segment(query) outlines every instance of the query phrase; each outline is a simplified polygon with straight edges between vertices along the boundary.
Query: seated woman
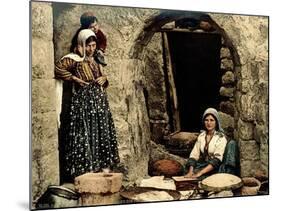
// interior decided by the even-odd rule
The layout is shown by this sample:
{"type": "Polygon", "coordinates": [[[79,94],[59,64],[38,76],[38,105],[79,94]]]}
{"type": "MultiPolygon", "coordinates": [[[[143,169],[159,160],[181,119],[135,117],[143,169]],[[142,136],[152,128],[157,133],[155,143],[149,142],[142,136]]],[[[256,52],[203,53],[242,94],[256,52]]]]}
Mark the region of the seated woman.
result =
{"type": "Polygon", "coordinates": [[[197,178],[202,179],[214,173],[218,172],[220,166],[223,160],[225,149],[227,144],[227,140],[225,136],[221,127],[217,110],[213,108],[208,108],[203,115],[202,121],[203,127],[203,132],[199,134],[199,135],[186,165],[188,171],[185,177],[197,178]]]}

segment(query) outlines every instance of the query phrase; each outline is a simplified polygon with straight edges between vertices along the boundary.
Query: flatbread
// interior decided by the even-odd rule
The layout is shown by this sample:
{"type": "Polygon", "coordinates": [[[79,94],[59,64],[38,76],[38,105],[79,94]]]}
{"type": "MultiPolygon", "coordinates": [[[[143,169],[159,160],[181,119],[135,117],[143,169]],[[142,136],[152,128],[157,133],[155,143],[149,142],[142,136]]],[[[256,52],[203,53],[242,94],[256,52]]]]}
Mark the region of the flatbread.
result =
{"type": "Polygon", "coordinates": [[[155,201],[163,201],[174,200],[174,199],[171,195],[164,191],[149,191],[147,192],[138,194],[132,198],[136,201],[142,202],[155,201]]]}
{"type": "Polygon", "coordinates": [[[206,178],[199,183],[199,187],[207,191],[211,191],[218,192],[226,190],[233,190],[239,188],[243,185],[242,179],[234,175],[225,173],[219,173],[210,176],[206,178]]]}
{"type": "Polygon", "coordinates": [[[171,178],[177,182],[194,181],[195,183],[195,181],[199,181],[198,178],[194,178],[181,176],[175,176],[171,178]]]}
{"type": "Polygon", "coordinates": [[[155,176],[148,179],[143,179],[140,184],[140,187],[149,187],[161,189],[174,190],[176,190],[176,186],[174,181],[172,179],[166,180],[165,181],[164,176],[155,176]]]}

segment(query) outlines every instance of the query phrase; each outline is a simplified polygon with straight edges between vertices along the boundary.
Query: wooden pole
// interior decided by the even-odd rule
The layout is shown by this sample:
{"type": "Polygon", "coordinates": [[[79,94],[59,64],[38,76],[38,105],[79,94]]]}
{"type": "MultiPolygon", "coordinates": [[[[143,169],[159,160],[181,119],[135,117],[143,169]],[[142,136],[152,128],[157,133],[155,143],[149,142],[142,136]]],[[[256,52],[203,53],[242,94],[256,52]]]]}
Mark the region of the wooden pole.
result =
{"type": "Polygon", "coordinates": [[[171,107],[172,110],[173,126],[176,132],[181,130],[180,125],[180,119],[178,107],[178,101],[175,83],[172,64],[170,53],[168,40],[167,33],[165,32],[163,32],[163,41],[164,55],[166,63],[166,69],[169,83],[169,88],[171,107]]]}

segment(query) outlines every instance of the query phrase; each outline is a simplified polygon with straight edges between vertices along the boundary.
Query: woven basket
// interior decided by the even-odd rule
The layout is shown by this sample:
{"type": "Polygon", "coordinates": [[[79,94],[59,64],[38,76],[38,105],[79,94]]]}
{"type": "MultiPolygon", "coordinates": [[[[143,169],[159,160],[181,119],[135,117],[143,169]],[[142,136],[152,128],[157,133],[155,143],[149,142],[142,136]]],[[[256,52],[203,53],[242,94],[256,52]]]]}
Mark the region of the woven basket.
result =
{"type": "Polygon", "coordinates": [[[253,177],[244,177],[246,178],[242,178],[242,180],[244,184],[244,185],[241,189],[241,195],[245,196],[252,195],[257,195],[259,190],[261,186],[261,185],[260,181],[256,179],[253,177]]]}

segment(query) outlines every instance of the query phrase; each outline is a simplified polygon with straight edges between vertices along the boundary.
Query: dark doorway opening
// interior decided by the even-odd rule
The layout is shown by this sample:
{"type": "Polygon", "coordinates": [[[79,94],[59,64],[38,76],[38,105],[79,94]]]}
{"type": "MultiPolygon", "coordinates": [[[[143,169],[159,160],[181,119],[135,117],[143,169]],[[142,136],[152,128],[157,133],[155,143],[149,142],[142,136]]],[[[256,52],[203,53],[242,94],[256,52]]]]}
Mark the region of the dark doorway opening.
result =
{"type": "Polygon", "coordinates": [[[219,102],[219,90],[221,85],[220,62],[221,36],[220,34],[211,33],[185,32],[175,32],[168,32],[168,39],[172,63],[173,63],[173,70],[178,99],[178,105],[180,120],[181,131],[198,132],[201,128],[202,115],[205,109],[209,107],[218,108],[219,102]]]}
{"type": "Polygon", "coordinates": [[[59,157],[60,177],[60,184],[67,183],[72,183],[73,179],[71,178],[66,174],[64,166],[66,165],[65,156],[65,143],[67,143],[68,139],[69,130],[70,130],[69,126],[70,118],[70,114],[69,116],[70,111],[72,95],[72,82],[66,81],[64,81],[63,84],[62,106],[61,109],[60,118],[59,139],[59,157]]]}

